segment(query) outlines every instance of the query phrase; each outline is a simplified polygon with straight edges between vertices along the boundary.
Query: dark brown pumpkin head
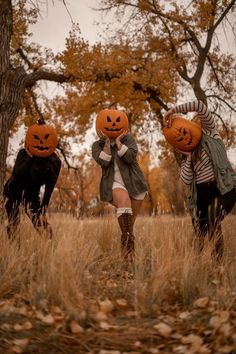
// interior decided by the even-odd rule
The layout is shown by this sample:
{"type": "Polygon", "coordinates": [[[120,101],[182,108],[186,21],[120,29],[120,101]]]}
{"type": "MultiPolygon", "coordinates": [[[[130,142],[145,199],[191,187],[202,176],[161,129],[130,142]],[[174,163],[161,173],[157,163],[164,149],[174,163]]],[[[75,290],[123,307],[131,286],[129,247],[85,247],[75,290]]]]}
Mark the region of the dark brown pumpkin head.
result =
{"type": "Polygon", "coordinates": [[[99,136],[101,135],[100,132],[108,137],[112,139],[115,139],[124,132],[128,130],[129,126],[129,123],[127,115],[123,112],[113,109],[105,109],[101,111],[97,114],[96,121],[96,130],[99,136]]]}
{"type": "Polygon", "coordinates": [[[201,127],[198,123],[186,119],[181,116],[174,116],[171,127],[170,128],[166,127],[163,128],[163,133],[168,143],[177,149],[183,151],[188,152],[193,150],[199,143],[201,139],[202,133],[201,127]]]}
{"type": "Polygon", "coordinates": [[[29,127],[27,132],[26,134],[25,143],[25,147],[32,155],[40,157],[47,157],[51,155],[55,150],[58,144],[58,140],[57,135],[55,128],[47,124],[41,124],[35,124],[29,127]]]}

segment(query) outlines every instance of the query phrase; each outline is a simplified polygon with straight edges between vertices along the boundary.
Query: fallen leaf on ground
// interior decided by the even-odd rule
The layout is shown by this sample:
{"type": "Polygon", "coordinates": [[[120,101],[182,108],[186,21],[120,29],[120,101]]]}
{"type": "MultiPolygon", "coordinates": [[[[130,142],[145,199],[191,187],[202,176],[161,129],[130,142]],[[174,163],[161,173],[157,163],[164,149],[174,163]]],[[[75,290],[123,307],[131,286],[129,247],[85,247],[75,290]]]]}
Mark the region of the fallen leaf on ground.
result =
{"type": "Polygon", "coordinates": [[[70,331],[75,334],[78,334],[84,332],[83,326],[82,328],[75,320],[72,320],[70,323],[69,328],[70,326],[70,331]]]}
{"type": "Polygon", "coordinates": [[[6,323],[5,323],[1,325],[0,328],[4,331],[10,331],[11,329],[11,328],[10,324],[6,323]]]}
{"type": "Polygon", "coordinates": [[[31,322],[30,321],[26,321],[23,325],[24,330],[29,330],[33,328],[33,326],[31,322]]]}
{"type": "Polygon", "coordinates": [[[53,325],[55,323],[55,319],[54,318],[51,314],[43,315],[44,314],[40,311],[37,311],[36,314],[36,318],[40,320],[44,323],[49,325],[53,325]]]}
{"type": "Polygon", "coordinates": [[[23,316],[29,316],[29,314],[26,306],[23,306],[19,308],[17,312],[23,316]]]}
{"type": "Polygon", "coordinates": [[[204,308],[207,307],[207,306],[209,302],[209,298],[207,297],[202,297],[194,301],[193,305],[196,307],[200,308],[204,308]]]}
{"type": "Polygon", "coordinates": [[[11,349],[13,353],[19,354],[23,353],[23,349],[21,347],[17,346],[13,346],[11,349]]]}
{"type": "Polygon", "coordinates": [[[195,349],[198,349],[203,343],[203,339],[199,336],[194,334],[190,334],[187,336],[182,337],[181,342],[184,344],[189,344],[193,345],[195,349]]]}
{"type": "Polygon", "coordinates": [[[103,321],[102,320],[99,324],[100,328],[104,330],[109,330],[111,327],[107,322],[103,321]]]}
{"type": "Polygon", "coordinates": [[[187,311],[180,313],[179,316],[180,319],[186,319],[190,316],[190,312],[188,311],[187,311]]]}
{"type": "Polygon", "coordinates": [[[121,352],[116,350],[101,350],[100,349],[99,354],[121,354],[121,352]]]}
{"type": "Polygon", "coordinates": [[[18,323],[13,326],[14,330],[18,332],[18,331],[22,331],[23,330],[23,326],[20,324],[18,323]]]}
{"type": "Polygon", "coordinates": [[[111,312],[113,310],[114,306],[112,302],[108,299],[107,299],[103,301],[100,301],[99,303],[100,307],[100,311],[106,314],[111,312]]]}
{"type": "Polygon", "coordinates": [[[161,336],[165,337],[169,337],[172,331],[172,328],[168,325],[162,322],[163,323],[161,323],[154,325],[154,329],[156,329],[161,336]]]}
{"type": "Polygon", "coordinates": [[[99,322],[102,321],[103,321],[107,320],[107,316],[104,312],[100,311],[99,311],[94,315],[94,319],[99,322]]]}
{"type": "Polygon", "coordinates": [[[220,334],[221,332],[224,336],[225,337],[231,337],[232,331],[232,326],[228,323],[223,323],[219,330],[220,334]]]}
{"type": "Polygon", "coordinates": [[[125,308],[129,305],[128,304],[126,300],[121,298],[122,299],[116,299],[116,304],[121,308],[125,308]]]}
{"type": "Polygon", "coordinates": [[[150,348],[149,347],[148,352],[152,354],[157,354],[161,352],[156,348],[150,348]]]}
{"type": "Polygon", "coordinates": [[[214,328],[216,329],[218,328],[224,323],[228,321],[230,315],[229,311],[218,311],[212,316],[209,322],[209,325],[214,328]]]}
{"type": "Polygon", "coordinates": [[[20,348],[24,349],[29,343],[29,339],[25,338],[23,339],[17,339],[13,340],[13,344],[20,347],[20,348]]]}

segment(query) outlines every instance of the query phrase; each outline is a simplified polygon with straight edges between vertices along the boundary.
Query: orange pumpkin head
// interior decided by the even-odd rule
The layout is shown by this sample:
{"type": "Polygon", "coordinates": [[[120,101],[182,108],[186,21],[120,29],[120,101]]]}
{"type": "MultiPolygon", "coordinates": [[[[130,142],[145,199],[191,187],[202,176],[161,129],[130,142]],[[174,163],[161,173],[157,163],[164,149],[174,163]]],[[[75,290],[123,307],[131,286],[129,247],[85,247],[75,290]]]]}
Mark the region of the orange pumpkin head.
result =
{"type": "Polygon", "coordinates": [[[168,143],[174,147],[179,150],[187,152],[191,151],[197,146],[201,139],[202,134],[202,130],[200,125],[194,122],[179,116],[174,116],[171,127],[164,127],[163,133],[168,143]]]}
{"type": "Polygon", "coordinates": [[[25,143],[25,147],[32,155],[40,157],[47,157],[51,155],[55,150],[58,144],[58,140],[56,130],[51,126],[47,124],[34,124],[28,128],[28,130],[26,134],[25,143]]]}
{"type": "Polygon", "coordinates": [[[115,139],[124,132],[128,130],[129,124],[127,116],[125,113],[114,109],[105,109],[101,111],[97,114],[96,121],[96,130],[99,136],[101,136],[101,133],[112,139],[115,139]]]}

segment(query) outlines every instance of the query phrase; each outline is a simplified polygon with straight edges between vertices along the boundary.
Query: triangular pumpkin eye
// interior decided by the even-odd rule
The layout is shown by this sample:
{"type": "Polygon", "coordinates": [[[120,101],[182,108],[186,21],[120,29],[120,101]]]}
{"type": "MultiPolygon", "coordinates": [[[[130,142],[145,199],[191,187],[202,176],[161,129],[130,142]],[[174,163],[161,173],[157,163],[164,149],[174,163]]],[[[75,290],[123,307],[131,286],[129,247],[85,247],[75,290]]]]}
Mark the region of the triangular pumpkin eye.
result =
{"type": "Polygon", "coordinates": [[[120,118],[119,116],[116,120],[116,122],[120,122],[120,118]]]}
{"type": "Polygon", "coordinates": [[[44,138],[46,141],[48,139],[49,135],[50,134],[46,134],[44,138]]]}
{"type": "Polygon", "coordinates": [[[35,134],[33,135],[36,140],[40,140],[40,138],[36,135],[35,134]]]}
{"type": "Polygon", "coordinates": [[[111,122],[111,119],[108,115],[107,118],[107,122],[111,122]]]}

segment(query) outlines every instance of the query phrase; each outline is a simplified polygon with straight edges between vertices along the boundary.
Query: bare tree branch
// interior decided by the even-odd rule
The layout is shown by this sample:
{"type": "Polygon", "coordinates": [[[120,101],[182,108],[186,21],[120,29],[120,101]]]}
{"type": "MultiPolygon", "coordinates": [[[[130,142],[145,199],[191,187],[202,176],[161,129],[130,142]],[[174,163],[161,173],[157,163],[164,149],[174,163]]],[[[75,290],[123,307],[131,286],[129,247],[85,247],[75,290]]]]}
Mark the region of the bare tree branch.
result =
{"type": "Polygon", "coordinates": [[[219,79],[217,73],[211,60],[210,55],[207,55],[207,59],[212,70],[216,80],[217,85],[222,87],[224,90],[225,92],[226,90],[223,84],[219,79]]]}
{"type": "Polygon", "coordinates": [[[211,94],[213,95],[207,95],[207,98],[214,98],[222,102],[229,108],[234,112],[236,113],[236,109],[225,100],[219,96],[217,95],[211,94]]]}
{"type": "Polygon", "coordinates": [[[38,80],[45,80],[52,81],[60,83],[67,83],[70,81],[72,81],[72,76],[66,76],[66,75],[53,72],[51,72],[43,70],[40,70],[36,71],[27,75],[25,79],[25,87],[30,87],[34,85],[38,80]]]}
{"type": "Polygon", "coordinates": [[[64,150],[60,144],[60,142],[57,147],[57,148],[61,153],[68,168],[68,169],[72,169],[76,171],[78,171],[78,167],[75,167],[70,164],[68,160],[64,150]]]}
{"type": "Polygon", "coordinates": [[[213,113],[213,114],[218,117],[222,124],[223,128],[224,129],[226,133],[227,139],[229,138],[229,130],[221,116],[216,112],[213,113]]]}
{"type": "Polygon", "coordinates": [[[227,6],[225,10],[221,15],[214,25],[213,27],[213,31],[217,30],[216,29],[226,16],[227,14],[230,10],[236,3],[236,0],[232,0],[228,6],[227,6]]]}
{"type": "Polygon", "coordinates": [[[28,88],[27,90],[29,93],[34,105],[34,107],[36,111],[39,116],[43,121],[45,120],[43,114],[40,109],[38,105],[37,100],[33,91],[31,90],[33,89],[28,88]]]}
{"type": "Polygon", "coordinates": [[[33,62],[32,64],[31,62],[25,54],[22,49],[23,48],[17,48],[16,52],[19,54],[22,59],[26,62],[29,67],[29,69],[33,69],[35,72],[36,68],[34,66],[33,62]]]}
{"type": "Polygon", "coordinates": [[[72,24],[73,26],[74,22],[74,21],[70,12],[65,1],[66,0],[62,0],[62,1],[69,16],[72,24]]]}

